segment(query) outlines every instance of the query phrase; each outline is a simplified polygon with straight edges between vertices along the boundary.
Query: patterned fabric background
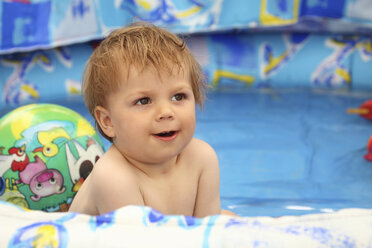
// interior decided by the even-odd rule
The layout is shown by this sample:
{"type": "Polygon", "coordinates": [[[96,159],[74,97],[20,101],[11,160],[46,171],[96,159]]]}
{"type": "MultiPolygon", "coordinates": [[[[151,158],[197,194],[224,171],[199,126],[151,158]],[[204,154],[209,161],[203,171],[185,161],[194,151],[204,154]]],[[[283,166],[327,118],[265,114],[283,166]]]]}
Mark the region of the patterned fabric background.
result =
{"type": "Polygon", "coordinates": [[[114,29],[138,20],[151,22],[183,35],[207,74],[209,82],[219,89],[259,87],[298,87],[347,88],[372,88],[371,78],[372,30],[372,2],[367,0],[343,0],[339,1],[323,0],[272,0],[250,1],[224,0],[208,1],[184,0],[180,1],[162,0],[118,0],[114,1],[92,0],[68,0],[64,1],[52,0],[16,0],[0,2],[1,23],[0,48],[0,85],[2,94],[0,104],[0,108],[12,108],[23,104],[79,95],[81,88],[81,76],[85,63],[97,42],[114,29]]]}
{"type": "Polygon", "coordinates": [[[319,31],[348,33],[370,33],[372,29],[371,4],[368,0],[272,0],[250,1],[228,0],[180,0],[176,1],[168,0],[27,0],[9,0],[2,1],[0,6],[1,20],[1,38],[0,45],[2,53],[17,51],[32,50],[36,48],[55,47],[104,37],[110,30],[127,24],[135,20],[144,20],[167,28],[178,33],[188,33],[231,30],[232,29],[255,30],[282,30],[319,31]]]}

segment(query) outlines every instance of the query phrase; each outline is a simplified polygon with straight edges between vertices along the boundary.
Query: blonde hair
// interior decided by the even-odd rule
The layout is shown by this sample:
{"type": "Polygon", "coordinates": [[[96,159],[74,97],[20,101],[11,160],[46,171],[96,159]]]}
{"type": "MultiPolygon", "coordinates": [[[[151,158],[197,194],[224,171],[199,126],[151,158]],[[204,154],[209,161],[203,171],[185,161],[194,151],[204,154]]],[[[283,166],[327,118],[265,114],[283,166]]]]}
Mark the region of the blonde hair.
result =
{"type": "MultiPolygon", "coordinates": [[[[95,118],[94,111],[97,106],[107,107],[107,96],[118,89],[121,83],[119,79],[125,72],[128,78],[130,66],[134,66],[139,73],[149,66],[153,66],[157,71],[172,73],[174,66],[180,70],[186,69],[189,75],[196,103],[202,107],[205,96],[206,80],[200,65],[191,54],[184,41],[174,34],[164,29],[160,28],[148,23],[134,23],[129,26],[115,30],[105,39],[101,43],[93,52],[86,65],[83,77],[83,91],[85,103],[91,115],[95,118]]],[[[96,120],[96,126],[101,134],[106,138],[112,142],[111,138],[106,136],[99,126],[96,120]]]]}

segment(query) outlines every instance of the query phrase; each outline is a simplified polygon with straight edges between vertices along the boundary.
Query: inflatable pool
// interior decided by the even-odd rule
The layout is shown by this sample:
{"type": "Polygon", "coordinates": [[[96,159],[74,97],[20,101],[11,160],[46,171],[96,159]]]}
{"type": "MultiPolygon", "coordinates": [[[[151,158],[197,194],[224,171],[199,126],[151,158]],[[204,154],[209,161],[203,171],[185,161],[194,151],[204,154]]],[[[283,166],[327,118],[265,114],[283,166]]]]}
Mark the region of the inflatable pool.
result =
{"type": "MultiPolygon", "coordinates": [[[[366,152],[366,142],[372,130],[369,121],[357,115],[348,115],[345,109],[356,106],[372,97],[370,92],[334,92],[304,89],[284,89],[280,90],[251,90],[243,92],[210,92],[203,112],[198,110],[196,136],[207,141],[216,149],[221,164],[221,198],[223,208],[234,211],[240,217],[215,216],[199,219],[183,216],[166,216],[150,208],[129,206],[103,216],[90,216],[72,213],[48,213],[36,210],[25,210],[5,202],[0,203],[2,224],[0,228],[2,235],[0,246],[17,247],[24,245],[41,244],[56,247],[86,246],[91,247],[141,247],[146,246],[161,247],[287,247],[299,243],[312,247],[369,247],[372,222],[372,198],[370,194],[372,167],[363,157],[366,152]]],[[[92,122],[81,98],[63,101],[64,106],[78,112],[92,122]]],[[[105,150],[110,145],[104,142],[105,150]]]]}
{"type": "Polygon", "coordinates": [[[69,213],[46,213],[38,211],[26,211],[15,206],[0,202],[1,236],[0,247],[296,247],[300,244],[305,247],[369,247],[371,240],[370,234],[372,230],[372,210],[350,209],[340,211],[336,213],[305,215],[297,217],[287,216],[278,218],[266,217],[249,217],[233,218],[222,215],[198,219],[182,216],[165,216],[149,208],[143,207],[128,206],[111,213],[100,216],[92,216],[69,213]]]}
{"type": "MultiPolygon", "coordinates": [[[[372,226],[372,163],[363,157],[372,152],[370,137],[372,133],[371,120],[347,113],[347,109],[355,108],[372,99],[372,37],[371,1],[362,0],[320,0],[240,1],[236,0],[196,1],[192,0],[164,1],[99,0],[41,1],[25,0],[21,1],[1,1],[0,6],[1,25],[0,36],[0,118],[20,107],[30,104],[55,104],[78,113],[80,122],[69,121],[69,114],[58,120],[43,119],[47,124],[31,122],[31,115],[18,114],[28,120],[10,126],[0,138],[0,165],[7,161],[6,167],[0,167],[0,247],[299,247],[370,247],[372,226]],[[206,141],[213,146],[219,157],[221,173],[221,197],[222,207],[237,213],[239,217],[220,215],[198,219],[187,216],[166,216],[148,207],[128,206],[103,216],[92,216],[65,212],[91,166],[86,162],[82,173],[71,165],[68,169],[60,169],[59,164],[76,165],[82,153],[93,163],[97,156],[109,147],[109,142],[100,139],[90,127],[86,133],[78,132],[81,122],[86,127],[94,123],[81,98],[81,77],[84,65],[94,49],[109,31],[128,24],[134,20],[148,21],[184,36],[188,45],[202,66],[213,89],[209,93],[203,111],[198,110],[195,136],[206,141]],[[24,152],[35,152],[38,156],[28,158],[35,170],[24,169],[24,152]],[[44,134],[34,136],[36,132],[21,133],[27,128],[32,127],[44,134]],[[10,155],[18,156],[15,164],[10,160],[4,159],[10,155]],[[51,187],[54,191],[39,191],[41,186],[51,187]],[[28,147],[14,146],[24,144],[25,139],[33,144],[28,147]],[[95,148],[91,157],[87,151],[91,148],[95,148]]],[[[47,110],[43,110],[45,117],[51,115],[47,110]]]]}

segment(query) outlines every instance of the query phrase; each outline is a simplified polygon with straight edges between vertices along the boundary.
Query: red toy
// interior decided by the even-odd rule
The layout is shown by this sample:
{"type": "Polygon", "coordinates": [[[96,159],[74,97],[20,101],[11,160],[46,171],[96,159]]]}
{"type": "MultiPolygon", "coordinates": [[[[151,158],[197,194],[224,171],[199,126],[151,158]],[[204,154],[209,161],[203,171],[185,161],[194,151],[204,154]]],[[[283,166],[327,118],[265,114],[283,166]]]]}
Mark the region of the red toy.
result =
{"type": "Polygon", "coordinates": [[[367,119],[368,119],[372,120],[372,100],[371,100],[364,102],[359,108],[355,109],[351,108],[347,110],[347,113],[352,114],[358,114],[363,117],[367,119]]]}
{"type": "Polygon", "coordinates": [[[367,144],[367,151],[368,153],[364,155],[364,158],[369,161],[372,161],[372,136],[371,136],[368,141],[367,144]]]}
{"type": "MultiPolygon", "coordinates": [[[[356,109],[352,109],[352,108],[347,110],[347,113],[352,114],[358,114],[363,117],[367,119],[372,120],[372,100],[370,100],[365,102],[356,109]]],[[[372,136],[371,136],[368,141],[367,144],[367,154],[364,155],[364,158],[369,161],[372,161],[372,136]]]]}

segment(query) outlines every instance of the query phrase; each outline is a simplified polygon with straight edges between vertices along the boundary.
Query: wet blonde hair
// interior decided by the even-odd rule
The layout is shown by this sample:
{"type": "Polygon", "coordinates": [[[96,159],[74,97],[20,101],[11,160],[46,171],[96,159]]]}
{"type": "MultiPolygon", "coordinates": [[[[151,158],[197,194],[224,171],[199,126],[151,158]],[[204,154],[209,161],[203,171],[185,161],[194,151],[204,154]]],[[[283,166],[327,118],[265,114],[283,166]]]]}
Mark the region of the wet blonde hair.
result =
{"type": "MultiPolygon", "coordinates": [[[[160,28],[148,23],[134,23],[127,27],[121,28],[114,31],[105,39],[101,43],[93,52],[86,65],[83,77],[83,89],[84,99],[89,112],[95,118],[94,111],[97,106],[107,107],[107,98],[110,94],[118,89],[123,81],[118,80],[124,75],[128,77],[130,69],[133,66],[139,73],[151,65],[160,75],[160,72],[172,73],[174,66],[179,70],[189,74],[191,84],[196,103],[202,107],[205,96],[206,80],[200,65],[193,56],[183,40],[176,35],[164,29],[160,28]]],[[[96,120],[96,127],[103,136],[112,142],[110,137],[106,136],[99,126],[96,120]]]]}

